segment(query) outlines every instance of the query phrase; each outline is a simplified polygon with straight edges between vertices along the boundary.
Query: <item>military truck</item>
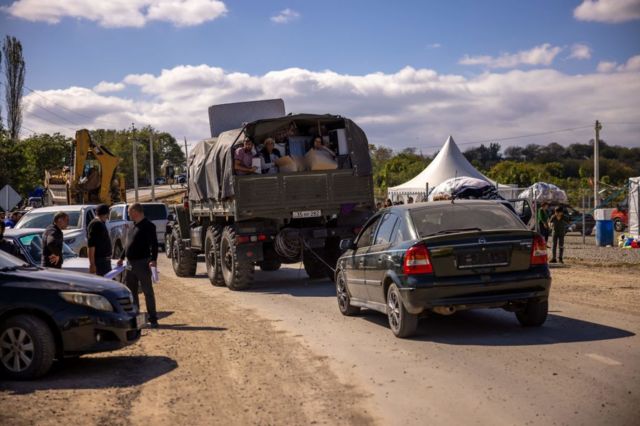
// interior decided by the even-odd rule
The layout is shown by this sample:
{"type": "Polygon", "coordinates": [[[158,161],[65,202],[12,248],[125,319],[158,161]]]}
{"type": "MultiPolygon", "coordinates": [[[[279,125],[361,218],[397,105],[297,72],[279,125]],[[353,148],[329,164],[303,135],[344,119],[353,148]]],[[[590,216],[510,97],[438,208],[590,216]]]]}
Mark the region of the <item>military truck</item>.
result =
{"type": "Polygon", "coordinates": [[[339,243],[341,239],[355,237],[361,226],[374,212],[372,171],[366,135],[352,120],[336,115],[299,114],[285,115],[284,102],[279,99],[210,106],[209,115],[212,137],[196,144],[189,154],[187,195],[184,205],[175,206],[175,223],[171,236],[173,269],[178,276],[194,276],[199,255],[203,255],[208,277],[214,286],[226,286],[233,291],[251,287],[256,265],[264,271],[275,271],[283,264],[301,262],[310,278],[333,277],[333,269],[340,254],[339,243]],[[335,152],[335,165],[333,169],[313,170],[300,166],[296,171],[280,169],[267,174],[237,174],[234,170],[234,151],[243,145],[245,138],[250,138],[258,149],[267,138],[273,138],[283,157],[289,157],[300,163],[311,146],[313,138],[321,136],[329,149],[335,152]]]}

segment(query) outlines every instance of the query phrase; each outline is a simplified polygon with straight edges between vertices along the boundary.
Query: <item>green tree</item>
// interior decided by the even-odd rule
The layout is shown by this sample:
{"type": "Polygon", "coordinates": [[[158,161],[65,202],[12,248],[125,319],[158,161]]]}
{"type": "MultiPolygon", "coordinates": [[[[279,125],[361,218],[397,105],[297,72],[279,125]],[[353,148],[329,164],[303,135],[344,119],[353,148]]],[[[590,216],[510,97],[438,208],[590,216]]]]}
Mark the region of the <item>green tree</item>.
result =
{"type": "Polygon", "coordinates": [[[52,135],[46,134],[33,135],[19,142],[17,146],[19,151],[19,155],[21,159],[21,163],[17,170],[19,177],[17,184],[14,188],[24,196],[38,186],[42,186],[44,179],[44,171],[60,169],[64,164],[69,164],[72,153],[72,140],[69,138],[58,133],[52,135]]]}
{"type": "Polygon", "coordinates": [[[6,36],[3,47],[3,51],[5,60],[5,74],[6,78],[5,89],[5,100],[7,108],[7,126],[10,138],[16,143],[18,140],[22,122],[22,95],[25,73],[25,64],[22,51],[22,46],[19,40],[14,37],[6,36]]]}

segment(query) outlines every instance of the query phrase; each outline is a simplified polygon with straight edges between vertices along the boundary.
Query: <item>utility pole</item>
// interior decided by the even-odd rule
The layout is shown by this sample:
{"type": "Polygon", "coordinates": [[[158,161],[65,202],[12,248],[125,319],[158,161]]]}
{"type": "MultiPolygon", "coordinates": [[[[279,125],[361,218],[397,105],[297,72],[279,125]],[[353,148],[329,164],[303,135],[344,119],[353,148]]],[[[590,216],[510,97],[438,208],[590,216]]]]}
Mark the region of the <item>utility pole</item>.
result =
{"type": "Polygon", "coordinates": [[[153,202],[155,202],[156,201],[155,196],[155,177],[154,164],[153,141],[154,137],[153,136],[153,130],[151,130],[150,135],[149,143],[150,159],[150,166],[151,172],[150,170],[151,182],[151,197],[153,202]]]}
{"type": "Polygon", "coordinates": [[[133,159],[134,184],[134,198],[135,202],[139,202],[138,185],[138,181],[137,158],[137,150],[135,134],[135,128],[132,122],[132,135],[133,159]]]}
{"type": "Polygon", "coordinates": [[[189,175],[188,164],[188,149],[186,137],[184,137],[184,146],[185,154],[186,168],[187,186],[188,184],[189,175]]]}
{"type": "Polygon", "coordinates": [[[596,119],[595,126],[594,154],[594,209],[598,207],[599,191],[598,192],[599,186],[599,132],[602,128],[601,123],[596,119]]]}

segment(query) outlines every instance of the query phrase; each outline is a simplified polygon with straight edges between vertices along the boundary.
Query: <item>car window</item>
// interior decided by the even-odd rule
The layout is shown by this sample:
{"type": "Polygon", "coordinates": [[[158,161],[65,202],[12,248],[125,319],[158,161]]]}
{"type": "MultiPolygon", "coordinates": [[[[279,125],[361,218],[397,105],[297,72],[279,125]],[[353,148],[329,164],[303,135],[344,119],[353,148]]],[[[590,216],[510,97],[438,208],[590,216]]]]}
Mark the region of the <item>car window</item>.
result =
{"type": "Polygon", "coordinates": [[[391,242],[391,238],[393,230],[397,220],[397,217],[392,214],[388,213],[384,215],[384,216],[376,234],[373,246],[374,245],[387,244],[391,242]]]}
{"type": "Polygon", "coordinates": [[[93,210],[89,209],[86,214],[86,218],[85,227],[93,220],[95,216],[93,210]]]}
{"type": "Polygon", "coordinates": [[[462,204],[448,203],[444,205],[420,207],[409,211],[419,237],[425,237],[439,232],[451,230],[471,228],[478,228],[482,230],[500,230],[527,229],[517,216],[505,207],[499,204],[462,204]]]}
{"type": "MultiPolygon", "coordinates": [[[[56,213],[55,211],[43,212],[32,211],[25,215],[16,226],[16,228],[45,228],[53,223],[53,218],[56,213]]],[[[67,229],[78,229],[81,215],[81,211],[65,211],[69,217],[69,224],[67,229]]]]}
{"type": "MultiPolygon", "coordinates": [[[[41,262],[42,256],[42,237],[38,234],[29,234],[19,238],[20,242],[26,249],[29,253],[32,259],[38,264],[41,262]]],[[[65,243],[63,243],[63,259],[69,259],[67,258],[77,257],[74,251],[65,243]]]]}
{"type": "Polygon", "coordinates": [[[143,204],[143,209],[145,217],[149,220],[167,220],[167,210],[166,205],[162,204],[143,204]]]}
{"type": "Polygon", "coordinates": [[[25,262],[20,259],[5,252],[1,250],[0,251],[0,268],[9,267],[17,267],[21,266],[25,264],[25,262]]]}
{"type": "Polygon", "coordinates": [[[411,235],[405,221],[399,218],[392,235],[391,240],[394,244],[411,239],[411,235]]]}
{"type": "Polygon", "coordinates": [[[122,211],[123,213],[123,208],[121,207],[112,207],[110,211],[109,220],[112,221],[116,221],[123,220],[123,216],[122,211]]]}
{"type": "Polygon", "coordinates": [[[378,216],[366,226],[366,227],[361,233],[358,239],[357,243],[357,247],[363,247],[370,246],[372,241],[373,233],[377,226],[380,221],[381,216],[378,216]]]}

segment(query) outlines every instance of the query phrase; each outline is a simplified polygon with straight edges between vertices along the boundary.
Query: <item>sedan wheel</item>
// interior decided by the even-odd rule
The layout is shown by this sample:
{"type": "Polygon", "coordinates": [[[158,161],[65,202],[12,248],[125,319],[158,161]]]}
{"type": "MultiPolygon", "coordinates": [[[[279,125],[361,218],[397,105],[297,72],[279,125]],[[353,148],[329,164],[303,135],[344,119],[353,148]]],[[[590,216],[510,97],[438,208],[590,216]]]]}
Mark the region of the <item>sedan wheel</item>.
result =
{"type": "Polygon", "coordinates": [[[31,365],[33,361],[34,351],[34,345],[32,339],[24,329],[16,327],[12,327],[4,331],[0,339],[1,355],[3,366],[13,373],[20,373],[28,369],[31,365]]]}
{"type": "Polygon", "coordinates": [[[347,287],[346,280],[342,271],[338,272],[338,277],[336,281],[336,292],[339,309],[342,314],[346,316],[351,316],[356,314],[360,311],[360,307],[352,306],[350,302],[350,298],[347,287]]]}
{"type": "Polygon", "coordinates": [[[20,315],[6,319],[0,326],[0,373],[12,379],[31,379],[36,378],[46,373],[52,365],[55,354],[55,342],[51,331],[46,323],[39,318],[29,315],[20,315]]]}
{"type": "Polygon", "coordinates": [[[395,336],[403,338],[415,334],[418,322],[418,316],[410,313],[405,308],[401,298],[399,288],[394,284],[390,285],[387,295],[387,313],[390,327],[395,336]]]}

